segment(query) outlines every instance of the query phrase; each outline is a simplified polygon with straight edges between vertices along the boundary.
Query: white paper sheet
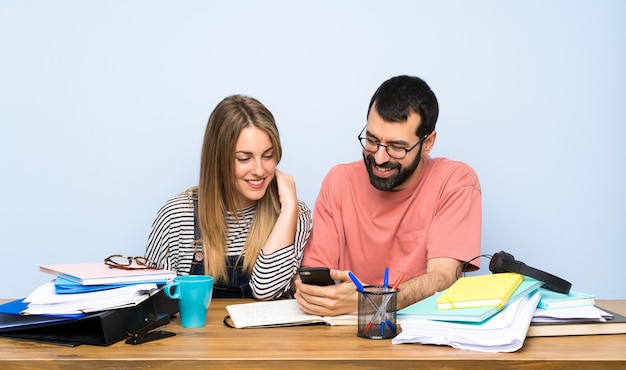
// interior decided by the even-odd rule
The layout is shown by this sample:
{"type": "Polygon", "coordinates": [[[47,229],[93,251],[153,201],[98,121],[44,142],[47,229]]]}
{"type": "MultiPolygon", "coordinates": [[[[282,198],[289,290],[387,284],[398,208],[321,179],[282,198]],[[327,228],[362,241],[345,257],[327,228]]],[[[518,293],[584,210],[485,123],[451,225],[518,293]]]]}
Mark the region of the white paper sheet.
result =
{"type": "Polygon", "coordinates": [[[413,343],[445,345],[460,349],[487,352],[513,352],[519,350],[523,345],[531,320],[540,297],[537,291],[513,303],[489,319],[481,323],[471,323],[449,322],[429,320],[403,320],[402,325],[402,332],[392,340],[392,344],[413,343]]]}
{"type": "Polygon", "coordinates": [[[102,291],[84,293],[68,294],[56,294],[53,280],[42,285],[33,291],[29,296],[24,299],[24,302],[28,303],[28,308],[21,313],[26,314],[70,314],[86,312],[93,312],[136,305],[149,297],[151,292],[157,289],[157,284],[138,284],[102,291]]]}

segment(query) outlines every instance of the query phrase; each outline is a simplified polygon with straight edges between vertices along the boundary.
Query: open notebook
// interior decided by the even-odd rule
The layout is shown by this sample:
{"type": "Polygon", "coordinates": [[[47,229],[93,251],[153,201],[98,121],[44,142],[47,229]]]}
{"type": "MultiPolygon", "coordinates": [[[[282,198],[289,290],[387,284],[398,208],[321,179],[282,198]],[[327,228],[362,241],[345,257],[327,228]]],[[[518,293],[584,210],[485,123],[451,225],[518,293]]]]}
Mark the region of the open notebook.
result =
{"type": "Polygon", "coordinates": [[[237,304],[226,306],[227,311],[235,328],[251,328],[268,327],[291,326],[316,324],[333,325],[358,325],[358,320],[357,315],[342,315],[331,317],[326,317],[310,315],[302,311],[298,306],[296,300],[292,299],[287,299],[283,300],[258,302],[241,304],[237,304]]]}

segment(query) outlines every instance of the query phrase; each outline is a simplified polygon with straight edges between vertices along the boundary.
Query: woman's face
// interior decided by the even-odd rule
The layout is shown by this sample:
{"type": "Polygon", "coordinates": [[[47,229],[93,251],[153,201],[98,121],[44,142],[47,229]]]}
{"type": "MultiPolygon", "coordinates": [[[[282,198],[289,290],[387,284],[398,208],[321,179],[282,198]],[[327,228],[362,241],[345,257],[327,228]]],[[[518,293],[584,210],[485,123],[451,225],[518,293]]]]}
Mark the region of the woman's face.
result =
{"type": "Polygon", "coordinates": [[[236,202],[238,208],[247,207],[262,198],[275,175],[277,163],[274,153],[274,149],[267,133],[257,127],[251,126],[242,130],[237,141],[235,151],[235,173],[237,188],[236,202]]]}

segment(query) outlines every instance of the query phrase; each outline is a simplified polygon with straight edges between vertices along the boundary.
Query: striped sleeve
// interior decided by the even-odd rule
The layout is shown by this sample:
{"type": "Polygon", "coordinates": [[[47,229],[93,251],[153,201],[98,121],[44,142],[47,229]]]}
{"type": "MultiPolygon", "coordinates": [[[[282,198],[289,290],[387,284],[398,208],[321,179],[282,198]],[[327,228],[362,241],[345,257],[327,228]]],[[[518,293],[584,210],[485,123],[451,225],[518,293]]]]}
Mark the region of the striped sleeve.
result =
{"type": "Polygon", "coordinates": [[[255,298],[265,300],[277,299],[281,297],[288,296],[291,282],[299,267],[302,259],[304,247],[310,235],[312,224],[311,212],[304,202],[299,201],[299,212],[294,244],[287,246],[269,254],[265,254],[261,251],[254,267],[250,281],[251,290],[255,298]]]}
{"type": "Polygon", "coordinates": [[[161,268],[167,269],[175,271],[180,275],[186,275],[190,272],[193,255],[194,223],[193,204],[186,194],[181,194],[166,202],[159,211],[153,223],[149,236],[146,249],[145,256],[148,260],[155,262],[161,268]]]}

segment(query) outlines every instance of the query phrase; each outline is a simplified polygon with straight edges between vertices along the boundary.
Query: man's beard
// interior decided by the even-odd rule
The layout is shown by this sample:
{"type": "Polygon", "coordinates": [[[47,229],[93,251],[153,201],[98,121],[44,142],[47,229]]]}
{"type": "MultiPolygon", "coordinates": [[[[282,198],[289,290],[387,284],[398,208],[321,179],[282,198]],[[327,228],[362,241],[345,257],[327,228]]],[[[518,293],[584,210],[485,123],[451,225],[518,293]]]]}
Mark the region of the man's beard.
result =
{"type": "Polygon", "coordinates": [[[390,169],[398,169],[397,173],[387,178],[382,178],[375,175],[373,169],[376,164],[374,157],[371,153],[366,155],[363,151],[363,158],[369,176],[370,182],[376,189],[383,191],[391,191],[405,182],[416,170],[421,159],[421,145],[413,162],[408,167],[403,168],[401,164],[397,162],[387,162],[377,166],[380,167],[390,169]]]}

